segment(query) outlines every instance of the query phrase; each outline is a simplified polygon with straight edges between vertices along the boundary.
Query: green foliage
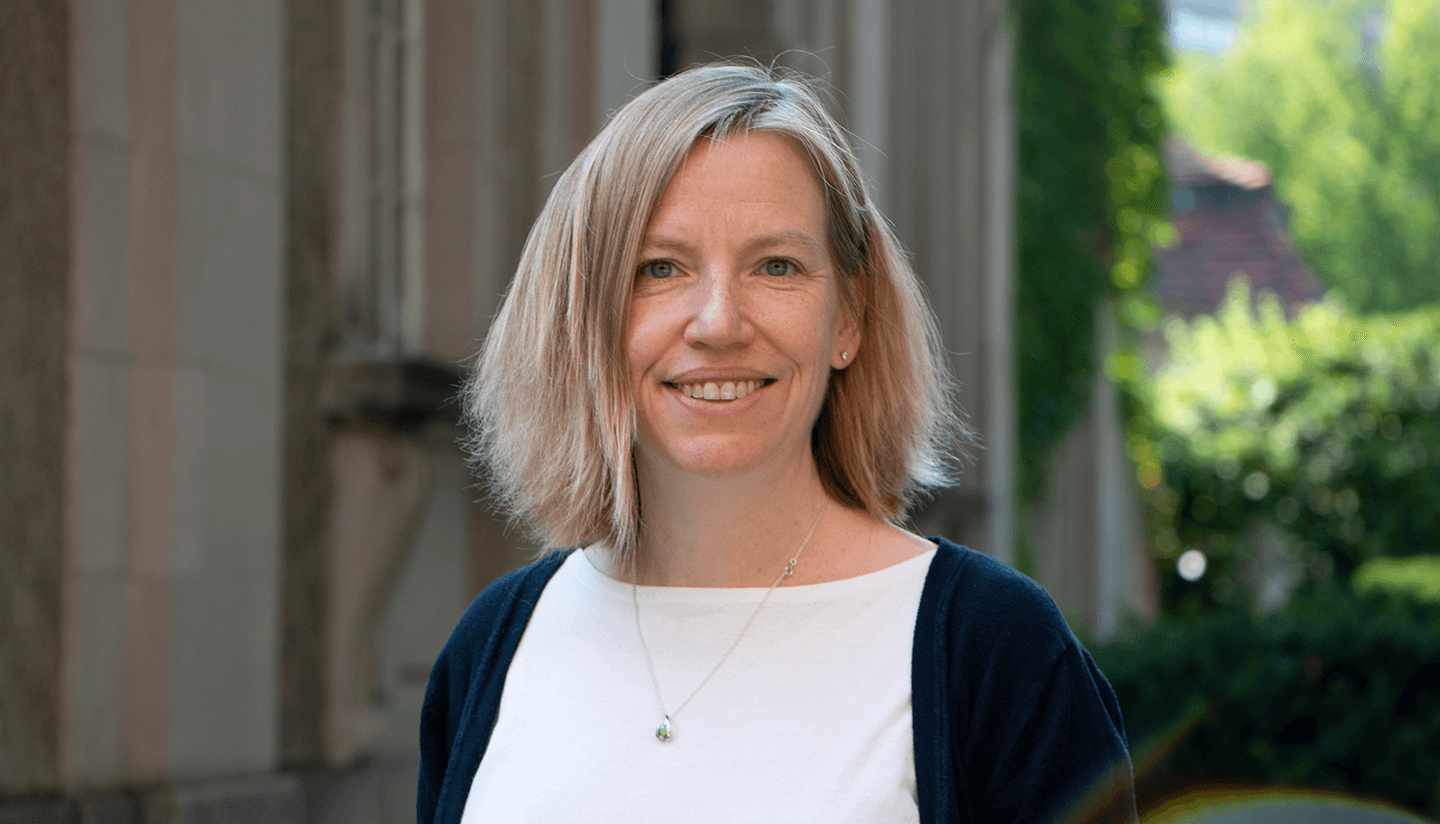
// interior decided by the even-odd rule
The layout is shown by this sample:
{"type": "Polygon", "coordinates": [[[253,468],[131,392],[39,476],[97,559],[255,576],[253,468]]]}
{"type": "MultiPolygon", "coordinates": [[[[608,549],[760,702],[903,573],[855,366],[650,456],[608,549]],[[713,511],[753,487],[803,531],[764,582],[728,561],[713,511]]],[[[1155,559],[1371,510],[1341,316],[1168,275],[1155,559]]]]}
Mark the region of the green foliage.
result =
{"type": "Polygon", "coordinates": [[[1360,311],[1394,311],[1440,300],[1440,93],[1440,0],[1261,0],[1236,45],[1221,60],[1185,55],[1164,87],[1165,109],[1174,127],[1206,151],[1238,154],[1265,162],[1272,170],[1278,195],[1290,208],[1290,229],[1295,243],[1320,278],[1360,311]],[[1379,43],[1367,49],[1362,37],[1366,27],[1384,21],[1379,43]]]}
{"type": "Polygon", "coordinates": [[[1215,611],[1196,621],[1163,620],[1122,641],[1091,650],[1115,690],[1123,712],[1142,794],[1147,785],[1175,789],[1207,783],[1284,784],[1381,797],[1431,816],[1440,810],[1440,604],[1397,598],[1358,598],[1338,590],[1327,595],[1299,597],[1281,614],[1260,618],[1238,609],[1215,611]]]}
{"type": "Polygon", "coordinates": [[[1421,555],[1409,557],[1379,557],[1368,560],[1357,569],[1352,579],[1354,588],[1359,592],[1390,592],[1407,595],[1425,601],[1440,602],[1440,555],[1421,555]]]}
{"type": "Polygon", "coordinates": [[[1019,243],[1016,330],[1018,365],[1020,479],[1018,493],[1022,502],[1034,503],[1042,496],[1045,458],[1089,407],[1089,389],[1094,371],[1095,307],[1108,296],[1124,296],[1130,314],[1154,313],[1138,290],[1151,269],[1151,246],[1172,232],[1164,219],[1168,186],[1159,157],[1166,126],[1149,84],[1167,65],[1159,0],[1024,0],[1014,5],[1020,134],[1018,207],[1019,243]]]}
{"type": "Polygon", "coordinates": [[[1154,545],[1162,567],[1162,601],[1170,611],[1200,611],[1240,595],[1246,588],[1247,566],[1267,531],[1299,559],[1298,575],[1318,585],[1333,576],[1344,582],[1366,558],[1433,552],[1440,546],[1440,388],[1440,306],[1389,316],[1356,317],[1335,299],[1304,309],[1295,321],[1286,321],[1274,295],[1264,292],[1255,316],[1245,279],[1236,278],[1217,317],[1173,322],[1165,328],[1172,358],[1145,388],[1159,443],[1147,460],[1159,462],[1164,482],[1152,493],[1174,533],[1174,540],[1154,545]],[[1173,570],[1176,556],[1190,546],[1206,552],[1210,569],[1197,583],[1183,582],[1173,570]]]}

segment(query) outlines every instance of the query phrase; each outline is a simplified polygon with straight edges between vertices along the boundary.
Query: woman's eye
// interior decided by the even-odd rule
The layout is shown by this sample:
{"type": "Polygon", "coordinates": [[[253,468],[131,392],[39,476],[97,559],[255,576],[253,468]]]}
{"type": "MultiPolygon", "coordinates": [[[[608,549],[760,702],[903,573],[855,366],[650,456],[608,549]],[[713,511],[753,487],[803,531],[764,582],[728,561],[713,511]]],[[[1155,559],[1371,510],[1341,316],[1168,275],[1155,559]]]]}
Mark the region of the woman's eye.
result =
{"type": "Polygon", "coordinates": [[[674,265],[667,261],[652,261],[642,265],[640,271],[641,275],[657,279],[665,279],[670,277],[675,274],[674,265]]]}
{"type": "Polygon", "coordinates": [[[781,259],[777,259],[766,262],[763,267],[763,272],[768,275],[773,276],[785,276],[791,274],[795,271],[795,266],[792,262],[781,259]]]}

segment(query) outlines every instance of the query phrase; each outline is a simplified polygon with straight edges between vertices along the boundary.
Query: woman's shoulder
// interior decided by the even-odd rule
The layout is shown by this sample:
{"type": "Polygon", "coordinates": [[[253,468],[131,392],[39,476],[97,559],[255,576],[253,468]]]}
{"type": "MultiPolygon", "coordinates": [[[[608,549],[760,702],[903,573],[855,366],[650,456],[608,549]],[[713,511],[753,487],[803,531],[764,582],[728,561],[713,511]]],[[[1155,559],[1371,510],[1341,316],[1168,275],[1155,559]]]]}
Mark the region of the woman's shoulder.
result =
{"type": "Polygon", "coordinates": [[[1020,646],[1028,648],[1032,654],[1048,648],[1057,653],[1077,642],[1051,596],[1034,580],[999,559],[936,537],[937,549],[927,580],[921,607],[922,621],[927,615],[946,629],[953,641],[990,646],[1020,646]]]}
{"type": "Polygon", "coordinates": [[[531,607],[549,581],[575,550],[565,549],[551,552],[526,565],[506,573],[483,588],[467,610],[467,616],[472,612],[482,616],[529,604],[531,607]]]}
{"type": "Polygon", "coordinates": [[[486,586],[472,601],[453,631],[446,652],[452,654],[457,649],[474,650],[489,637],[518,623],[521,629],[532,612],[544,588],[573,550],[564,550],[548,554],[536,561],[507,573],[486,586]]]}
{"type": "Polygon", "coordinates": [[[938,547],[931,569],[932,577],[937,577],[958,594],[972,599],[979,598],[995,604],[1023,603],[1037,601],[1053,606],[1053,602],[1043,588],[1032,579],[1015,568],[994,557],[954,543],[944,538],[930,538],[938,547]]]}
{"type": "Polygon", "coordinates": [[[958,788],[981,819],[998,821],[1071,820],[1076,801],[1100,796],[1115,801],[1102,812],[1114,818],[1077,817],[1073,820],[1136,821],[1123,721],[1113,691],[1069,628],[1050,595],[1033,580],[995,558],[940,540],[921,608],[916,634],[915,705],[917,718],[945,718],[949,723],[928,725],[925,736],[917,735],[917,773],[923,771],[935,786],[958,788]],[[957,765],[958,778],[951,784],[946,765],[957,765]]]}

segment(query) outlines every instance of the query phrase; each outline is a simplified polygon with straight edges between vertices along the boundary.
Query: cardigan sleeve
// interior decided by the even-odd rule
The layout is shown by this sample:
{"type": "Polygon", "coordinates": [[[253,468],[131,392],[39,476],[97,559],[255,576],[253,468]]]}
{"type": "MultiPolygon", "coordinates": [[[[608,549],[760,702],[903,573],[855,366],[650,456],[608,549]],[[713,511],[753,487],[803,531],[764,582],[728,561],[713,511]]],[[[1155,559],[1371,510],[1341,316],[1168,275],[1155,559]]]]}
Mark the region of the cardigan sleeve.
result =
{"type": "Polygon", "coordinates": [[[460,821],[473,777],[485,752],[497,714],[508,667],[545,585],[570,553],[562,551],[499,578],[477,596],[458,623],[434,664],[421,709],[420,730],[420,756],[416,806],[418,824],[452,824],[460,821]]]}
{"type": "Polygon", "coordinates": [[[1069,629],[1049,595],[1033,581],[994,559],[950,544],[942,549],[922,599],[922,612],[934,618],[917,624],[916,661],[929,671],[915,670],[915,720],[928,726],[916,731],[917,778],[925,771],[944,792],[932,795],[929,821],[1022,822],[1099,821],[1132,822],[1136,820],[1130,761],[1119,706],[1107,681],[1069,629]]]}
{"type": "Polygon", "coordinates": [[[988,689],[979,698],[962,757],[981,805],[994,821],[1133,821],[1135,817],[1130,765],[1118,706],[1106,680],[1078,642],[1065,645],[1046,673],[1042,661],[1022,680],[1007,685],[1004,690],[988,689]]]}

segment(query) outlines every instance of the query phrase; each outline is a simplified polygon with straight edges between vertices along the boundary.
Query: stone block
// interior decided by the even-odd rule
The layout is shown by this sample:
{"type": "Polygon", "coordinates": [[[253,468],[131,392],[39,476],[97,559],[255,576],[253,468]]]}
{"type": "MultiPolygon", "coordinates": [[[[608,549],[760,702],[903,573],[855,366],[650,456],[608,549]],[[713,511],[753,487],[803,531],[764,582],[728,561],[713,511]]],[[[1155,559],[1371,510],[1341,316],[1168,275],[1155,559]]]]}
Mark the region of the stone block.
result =
{"type": "Polygon", "coordinates": [[[72,571],[88,575],[116,574],[123,571],[127,562],[128,506],[128,484],[130,480],[130,378],[128,366],[81,354],[74,358],[76,383],[72,390],[76,408],[73,413],[78,436],[78,453],[70,470],[76,473],[69,480],[77,499],[70,517],[76,530],[68,563],[72,571]]]}
{"type": "Polygon", "coordinates": [[[418,757],[400,757],[377,758],[361,766],[317,771],[300,776],[304,798],[305,824],[391,824],[414,820],[416,782],[418,778],[418,757]]]}
{"type": "Polygon", "coordinates": [[[173,592],[174,634],[169,754],[173,775],[180,779],[261,772],[274,764],[278,753],[278,594],[273,577],[239,572],[209,572],[176,578],[173,592]]]}
{"type": "Polygon", "coordinates": [[[136,799],[129,794],[117,792],[99,792],[83,796],[78,800],[79,824],[140,824],[140,808],[136,799]]]}
{"type": "Polygon", "coordinates": [[[280,368],[284,309],[282,222],[284,207],[281,181],[238,172],[231,161],[182,158],[178,183],[175,344],[177,359],[188,366],[248,381],[273,381],[280,368]]]}
{"type": "Polygon", "coordinates": [[[118,361],[128,356],[131,346],[130,324],[131,300],[128,268],[131,246],[131,187],[134,174],[131,144],[113,138],[89,135],[78,142],[76,174],[78,178],[76,198],[79,214],[71,229],[78,234],[77,258],[74,262],[79,282],[78,293],[71,299],[79,302],[80,348],[91,356],[101,352],[118,361]]]}
{"type": "Polygon", "coordinates": [[[47,801],[0,802],[0,824],[76,824],[75,810],[67,800],[45,800],[47,801]]]}
{"type": "Polygon", "coordinates": [[[195,0],[178,4],[177,72],[179,81],[178,134],[183,154],[201,156],[275,181],[281,176],[282,148],[283,85],[282,81],[284,28],[283,4],[277,0],[234,3],[217,0],[195,0]]]}
{"type": "Polygon", "coordinates": [[[281,406],[278,373],[264,381],[241,380],[232,374],[217,374],[217,370],[178,368],[174,376],[174,471],[172,569],[177,576],[242,574],[273,578],[279,570],[281,452],[281,406]]]}
{"type": "Polygon", "coordinates": [[[71,571],[67,587],[70,620],[65,654],[70,657],[69,670],[73,681],[68,697],[72,722],[66,725],[71,762],[72,779],[83,786],[114,786],[125,780],[124,727],[125,702],[124,673],[126,653],[128,583],[123,573],[92,573],[71,571]]]}
{"type": "Polygon", "coordinates": [[[108,141],[124,141],[130,138],[129,55],[129,4],[116,3],[109,0],[81,0],[71,5],[75,38],[71,49],[79,50],[78,75],[74,90],[78,97],[78,129],[82,134],[103,136],[108,141]]]}
{"type": "Polygon", "coordinates": [[[300,824],[303,820],[302,788],[299,778],[287,775],[265,775],[252,777],[199,782],[176,786],[172,791],[164,824],[300,824]]]}

